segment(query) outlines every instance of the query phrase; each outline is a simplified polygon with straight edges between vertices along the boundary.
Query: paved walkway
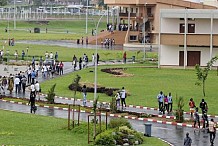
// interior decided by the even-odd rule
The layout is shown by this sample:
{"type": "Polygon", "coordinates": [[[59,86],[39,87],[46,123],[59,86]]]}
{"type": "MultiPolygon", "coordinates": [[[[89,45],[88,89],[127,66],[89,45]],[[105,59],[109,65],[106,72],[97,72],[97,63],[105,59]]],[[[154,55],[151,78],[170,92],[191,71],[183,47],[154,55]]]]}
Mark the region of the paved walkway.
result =
{"type": "MultiPolygon", "coordinates": [[[[182,145],[184,136],[185,137],[185,132],[189,132],[193,140],[193,146],[209,146],[209,138],[207,133],[201,132],[196,132],[195,134],[193,128],[178,126],[167,125],[156,123],[152,123],[152,136],[159,137],[177,146],[182,145]]],[[[61,117],[62,118],[67,118],[67,111],[55,109],[39,107],[37,111],[37,114],[49,116],[61,117]]],[[[20,112],[29,113],[30,109],[30,107],[25,105],[21,105],[8,103],[6,102],[0,101],[0,107],[1,109],[12,110],[20,112]]],[[[144,132],[144,121],[136,120],[129,119],[134,128],[135,129],[139,131],[144,132]]],[[[126,110],[140,112],[157,112],[157,111],[141,109],[139,108],[128,107],[126,110]]],[[[72,67],[70,61],[69,63],[65,63],[65,67],[64,74],[72,72],[72,67]]],[[[63,102],[68,103],[72,102],[71,100],[67,100],[57,98],[54,100],[63,102]]],[[[82,113],[81,118],[83,120],[87,120],[87,113],[82,113]]],[[[37,79],[41,82],[44,80],[40,77],[37,79]]],[[[13,94],[13,96],[21,96],[21,94],[17,94],[17,95],[13,94]]],[[[26,96],[25,94],[24,97],[29,97],[29,96],[28,92],[26,96]]],[[[218,138],[216,138],[215,143],[218,142],[218,138]]],[[[91,102],[87,103],[91,106],[91,102]]],[[[77,103],[81,103],[81,100],[80,102],[77,103]]]]}

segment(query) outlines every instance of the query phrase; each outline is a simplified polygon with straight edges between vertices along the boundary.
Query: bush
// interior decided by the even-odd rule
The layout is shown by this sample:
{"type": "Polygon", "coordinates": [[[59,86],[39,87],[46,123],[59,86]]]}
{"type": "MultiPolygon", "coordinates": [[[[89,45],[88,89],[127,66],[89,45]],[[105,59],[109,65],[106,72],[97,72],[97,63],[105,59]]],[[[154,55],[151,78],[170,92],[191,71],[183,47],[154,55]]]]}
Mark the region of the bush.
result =
{"type": "Polygon", "coordinates": [[[114,97],[111,98],[110,107],[110,112],[112,113],[116,113],[117,111],[116,98],[114,97]]]}
{"type": "Polygon", "coordinates": [[[176,121],[179,122],[183,122],[184,120],[183,112],[184,110],[183,109],[184,105],[184,101],[183,97],[179,97],[177,100],[177,107],[175,115],[176,115],[176,121]]]}
{"type": "Polygon", "coordinates": [[[105,131],[100,134],[96,136],[95,145],[101,145],[108,146],[112,146],[116,145],[115,141],[113,137],[113,129],[105,131]]]}
{"type": "Polygon", "coordinates": [[[108,126],[110,128],[117,128],[122,126],[126,126],[131,129],[132,129],[132,127],[130,123],[129,123],[127,119],[121,118],[114,118],[113,120],[112,118],[108,126]]]}
{"type": "Polygon", "coordinates": [[[49,104],[54,104],[55,92],[54,92],[56,85],[55,83],[50,89],[48,92],[47,97],[45,97],[47,100],[49,104]]]}

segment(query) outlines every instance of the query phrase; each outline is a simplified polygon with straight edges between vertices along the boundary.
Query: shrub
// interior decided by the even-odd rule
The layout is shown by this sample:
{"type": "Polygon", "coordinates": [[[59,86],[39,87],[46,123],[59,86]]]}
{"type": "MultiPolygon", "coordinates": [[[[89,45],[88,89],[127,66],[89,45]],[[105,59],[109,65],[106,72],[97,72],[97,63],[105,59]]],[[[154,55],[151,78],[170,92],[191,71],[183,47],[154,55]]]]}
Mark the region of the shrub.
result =
{"type": "Polygon", "coordinates": [[[56,85],[55,83],[50,89],[48,92],[47,97],[45,97],[47,100],[49,104],[54,104],[55,92],[54,92],[56,85]]]}
{"type": "Polygon", "coordinates": [[[110,112],[112,113],[116,113],[117,111],[116,98],[114,97],[111,98],[110,107],[110,112]]]}
{"type": "Polygon", "coordinates": [[[179,122],[183,122],[184,120],[183,112],[184,110],[183,109],[184,105],[184,101],[183,97],[179,97],[177,101],[177,107],[175,115],[176,113],[176,121],[179,122]]]}
{"type": "Polygon", "coordinates": [[[114,118],[113,120],[112,118],[108,126],[110,128],[117,128],[121,126],[126,126],[130,128],[131,130],[132,128],[132,127],[130,123],[129,123],[127,119],[121,118],[114,118]]]}
{"type": "Polygon", "coordinates": [[[113,137],[113,129],[105,131],[100,134],[99,134],[96,136],[95,145],[101,145],[108,146],[112,146],[116,145],[116,143],[113,137]]]}

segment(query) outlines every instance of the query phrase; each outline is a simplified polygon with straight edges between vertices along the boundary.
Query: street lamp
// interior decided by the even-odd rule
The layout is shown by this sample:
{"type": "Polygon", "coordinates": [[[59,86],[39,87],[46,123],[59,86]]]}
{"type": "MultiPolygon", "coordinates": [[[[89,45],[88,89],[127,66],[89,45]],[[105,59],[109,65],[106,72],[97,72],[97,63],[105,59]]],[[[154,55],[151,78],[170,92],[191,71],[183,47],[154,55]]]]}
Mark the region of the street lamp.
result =
{"type": "Polygon", "coordinates": [[[86,35],[88,32],[88,0],[87,0],[86,9],[86,35]]]}
{"type": "Polygon", "coordinates": [[[9,50],[6,51],[7,57],[7,71],[9,68],[9,64],[8,66],[9,60],[9,50]]]}
{"type": "Polygon", "coordinates": [[[28,45],[26,49],[27,55],[27,61],[25,62],[28,62],[28,53],[29,47],[28,45]]]}
{"type": "Polygon", "coordinates": [[[14,31],[16,28],[16,15],[15,10],[16,12],[16,6],[15,8],[16,4],[16,0],[14,0],[14,31]]]}

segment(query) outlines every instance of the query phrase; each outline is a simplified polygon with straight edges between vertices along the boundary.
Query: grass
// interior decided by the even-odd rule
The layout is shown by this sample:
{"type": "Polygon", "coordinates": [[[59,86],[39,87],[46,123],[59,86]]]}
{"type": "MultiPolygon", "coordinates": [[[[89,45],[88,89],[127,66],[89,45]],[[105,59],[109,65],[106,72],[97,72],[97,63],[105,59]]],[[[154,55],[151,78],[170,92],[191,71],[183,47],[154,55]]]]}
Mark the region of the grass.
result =
{"type": "MultiPolygon", "coordinates": [[[[1,119],[0,126],[1,127],[0,132],[0,144],[3,145],[59,145],[84,146],[88,145],[87,142],[87,123],[83,122],[80,126],[75,128],[72,130],[67,130],[67,120],[58,118],[41,116],[32,114],[28,114],[18,113],[0,110],[0,115],[1,119]]],[[[160,145],[164,146],[168,144],[166,144],[154,137],[150,138],[145,137],[145,143],[141,146],[149,146],[151,145],[156,146],[160,145]]]]}
{"type": "MultiPolygon", "coordinates": [[[[20,60],[21,58],[21,54],[22,50],[24,50],[26,54],[25,60],[26,59],[28,59],[30,61],[32,60],[32,56],[35,56],[36,59],[39,59],[40,56],[44,57],[46,51],[51,52],[53,52],[54,55],[56,51],[57,52],[58,52],[59,59],[58,60],[71,62],[74,54],[78,57],[82,57],[85,52],[88,56],[91,62],[92,54],[95,53],[95,49],[72,48],[70,48],[57,46],[41,45],[30,45],[17,43],[15,46],[5,47],[5,57],[7,58],[6,50],[9,50],[9,59],[11,59],[15,60],[14,54],[16,49],[18,52],[18,56],[20,60]],[[28,55],[26,51],[27,46],[29,48],[28,51],[28,55]]],[[[122,50],[107,50],[99,49],[98,51],[100,58],[100,60],[122,60],[122,56],[123,52],[122,50]]],[[[157,58],[157,53],[153,52],[146,52],[147,56],[145,57],[152,58],[157,58]]],[[[127,53],[127,58],[131,58],[132,56],[136,56],[136,52],[138,51],[126,51],[127,53]]],[[[142,59],[143,58],[143,54],[142,52],[137,55],[136,60],[142,59]]]]}
{"type": "MultiPolygon", "coordinates": [[[[151,107],[158,107],[157,99],[157,95],[161,90],[165,94],[172,93],[174,105],[173,108],[176,109],[176,97],[183,96],[185,104],[184,109],[185,111],[189,111],[188,103],[190,98],[193,98],[197,106],[199,106],[201,99],[204,98],[202,92],[202,87],[194,85],[197,80],[194,69],[185,69],[187,70],[179,69],[168,69],[148,68],[136,67],[125,65],[115,66],[114,67],[127,67],[126,73],[133,74],[133,76],[129,77],[115,77],[109,74],[101,72],[100,69],[102,68],[113,67],[111,66],[99,66],[98,69],[98,80],[97,78],[98,85],[108,87],[122,88],[124,85],[125,89],[131,94],[127,98],[127,104],[139,105],[151,107]]],[[[88,83],[94,83],[94,73],[89,71],[93,70],[93,68],[90,68],[69,74],[60,78],[57,78],[41,83],[42,89],[45,93],[54,83],[57,83],[56,89],[55,91],[57,95],[62,96],[73,97],[73,92],[68,89],[68,85],[70,85],[77,74],[81,75],[81,81],[83,84],[88,83]]],[[[206,95],[205,99],[208,104],[209,108],[209,114],[217,114],[218,110],[215,102],[217,97],[216,86],[218,86],[216,71],[212,70],[209,74],[208,78],[206,82],[206,95]]],[[[105,95],[107,94],[98,94],[100,101],[105,101],[110,102],[111,98],[105,95]]],[[[88,99],[93,99],[93,93],[88,93],[88,99]]],[[[82,95],[79,91],[77,94],[77,98],[82,98],[82,95]]]]}

